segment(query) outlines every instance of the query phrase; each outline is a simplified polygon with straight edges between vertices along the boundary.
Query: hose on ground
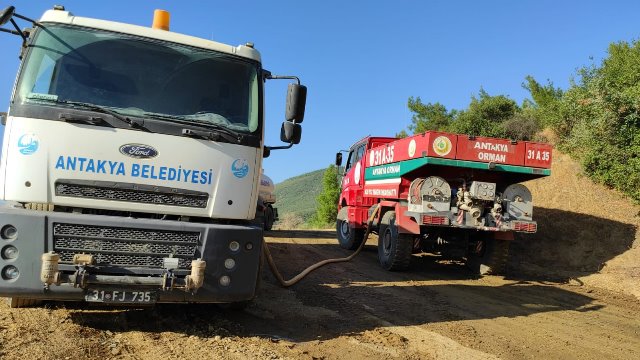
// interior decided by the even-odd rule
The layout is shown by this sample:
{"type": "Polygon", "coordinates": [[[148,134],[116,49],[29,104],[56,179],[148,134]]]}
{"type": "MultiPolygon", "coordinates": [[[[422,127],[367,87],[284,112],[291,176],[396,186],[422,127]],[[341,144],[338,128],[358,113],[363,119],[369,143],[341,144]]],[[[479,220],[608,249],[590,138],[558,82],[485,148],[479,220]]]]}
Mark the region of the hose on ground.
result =
{"type": "Polygon", "coordinates": [[[366,243],[372,227],[373,219],[376,217],[380,210],[379,204],[368,219],[366,230],[362,242],[354,253],[347,257],[327,259],[319,262],[310,266],[294,277],[289,280],[285,280],[279,271],[271,255],[268,245],[265,240],[263,244],[263,252],[266,258],[272,272],[282,287],[289,287],[297,283],[313,271],[325,265],[333,263],[346,262],[351,260],[360,253],[366,243]]]}

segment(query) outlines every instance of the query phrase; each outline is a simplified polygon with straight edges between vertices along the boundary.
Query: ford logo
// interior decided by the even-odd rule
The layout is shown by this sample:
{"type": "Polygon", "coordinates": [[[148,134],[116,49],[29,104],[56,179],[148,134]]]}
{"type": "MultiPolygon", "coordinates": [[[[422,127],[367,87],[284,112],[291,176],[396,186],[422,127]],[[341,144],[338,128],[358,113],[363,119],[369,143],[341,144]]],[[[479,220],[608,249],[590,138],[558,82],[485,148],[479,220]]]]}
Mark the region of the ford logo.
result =
{"type": "Polygon", "coordinates": [[[143,158],[152,158],[158,156],[158,151],[154,148],[150,146],[141,144],[124,144],[119,149],[122,154],[130,157],[142,159],[143,158]]]}

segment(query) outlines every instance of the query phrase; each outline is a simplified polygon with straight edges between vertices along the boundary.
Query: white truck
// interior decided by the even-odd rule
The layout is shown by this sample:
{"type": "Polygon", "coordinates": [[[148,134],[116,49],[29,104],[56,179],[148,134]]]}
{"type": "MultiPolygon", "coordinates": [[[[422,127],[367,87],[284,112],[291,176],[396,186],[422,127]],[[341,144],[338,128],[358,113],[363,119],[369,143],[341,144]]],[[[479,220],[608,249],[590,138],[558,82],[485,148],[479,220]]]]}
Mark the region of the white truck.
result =
{"type": "Polygon", "coordinates": [[[3,114],[4,134],[0,167],[0,198],[15,205],[0,209],[0,296],[9,297],[13,306],[24,306],[42,300],[53,300],[148,304],[158,302],[187,303],[191,302],[240,303],[254,298],[262,259],[263,229],[257,219],[262,160],[271,150],[289,148],[300,140],[307,90],[295,76],[276,76],[262,68],[260,55],[251,43],[234,47],[169,31],[169,13],[156,10],[153,28],[79,17],[56,5],[37,21],[16,13],[12,6],[0,12],[0,30],[23,38],[20,66],[7,114],[3,114]],[[270,79],[290,79],[285,118],[281,128],[281,140],[288,145],[269,147],[264,144],[264,83],[270,79]],[[21,31],[16,20],[31,22],[32,27],[21,31]]]}

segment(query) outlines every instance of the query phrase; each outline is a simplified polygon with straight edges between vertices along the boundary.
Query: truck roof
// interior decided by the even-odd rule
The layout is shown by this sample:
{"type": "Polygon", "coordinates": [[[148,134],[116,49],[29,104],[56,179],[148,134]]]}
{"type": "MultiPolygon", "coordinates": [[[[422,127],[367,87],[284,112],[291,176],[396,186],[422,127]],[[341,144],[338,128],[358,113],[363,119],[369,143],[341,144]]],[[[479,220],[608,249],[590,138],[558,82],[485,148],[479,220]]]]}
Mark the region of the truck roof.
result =
{"type": "Polygon", "coordinates": [[[261,57],[259,52],[253,48],[243,45],[233,46],[188,35],[136,25],[89,18],[75,16],[68,11],[60,10],[48,10],[43,15],[39,21],[43,23],[53,23],[73,25],[110,31],[140,36],[159,40],[172,42],[216,51],[242,57],[259,62],[261,62],[261,57]]]}

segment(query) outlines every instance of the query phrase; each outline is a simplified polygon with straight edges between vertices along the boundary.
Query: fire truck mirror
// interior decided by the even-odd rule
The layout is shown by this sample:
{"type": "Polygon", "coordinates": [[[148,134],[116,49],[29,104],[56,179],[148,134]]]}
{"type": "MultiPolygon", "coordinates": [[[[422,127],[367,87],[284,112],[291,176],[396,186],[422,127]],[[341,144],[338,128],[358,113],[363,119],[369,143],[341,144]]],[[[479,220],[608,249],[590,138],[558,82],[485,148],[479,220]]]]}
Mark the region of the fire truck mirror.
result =
{"type": "Polygon", "coordinates": [[[301,127],[299,124],[290,122],[285,120],[282,124],[280,136],[281,141],[292,144],[299,144],[301,137],[301,127]]]}
{"type": "Polygon", "coordinates": [[[343,153],[340,152],[336,153],[335,164],[338,168],[339,167],[342,165],[342,154],[343,153]]]}
{"type": "Polygon", "coordinates": [[[292,83],[287,86],[288,87],[286,103],[286,110],[285,119],[288,121],[294,121],[298,123],[303,123],[306,101],[307,90],[306,86],[292,83]]]}

